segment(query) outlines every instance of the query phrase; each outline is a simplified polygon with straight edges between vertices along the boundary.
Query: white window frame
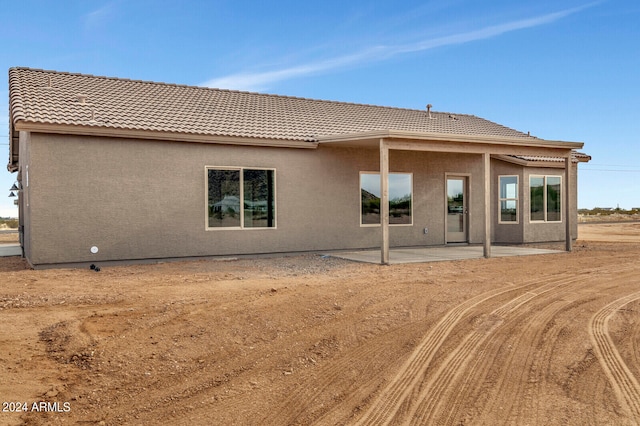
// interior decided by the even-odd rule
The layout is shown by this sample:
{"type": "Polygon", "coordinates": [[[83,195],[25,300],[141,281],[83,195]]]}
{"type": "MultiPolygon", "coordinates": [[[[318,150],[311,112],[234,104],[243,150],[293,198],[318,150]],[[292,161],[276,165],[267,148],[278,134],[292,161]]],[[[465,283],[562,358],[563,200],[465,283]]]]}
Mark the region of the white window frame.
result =
{"type": "MultiPolygon", "coordinates": [[[[376,171],[361,171],[359,174],[358,188],[359,206],[359,219],[360,227],[380,227],[381,223],[377,224],[363,224],[362,221],[362,174],[376,175],[380,176],[380,172],[376,171]]],[[[404,227],[413,226],[414,210],[414,184],[413,173],[409,172],[390,172],[389,175],[396,175],[400,174],[405,175],[409,175],[411,179],[411,223],[405,224],[394,224],[390,223],[389,226],[399,227],[406,226],[404,227]]],[[[382,222],[382,216],[380,221],[382,222]]]]}
{"type": "Polygon", "coordinates": [[[277,172],[275,168],[254,167],[244,166],[239,167],[227,166],[207,166],[205,168],[205,231],[234,230],[270,230],[277,229],[277,187],[276,178],[277,172]],[[239,182],[240,216],[240,226],[226,227],[209,227],[209,193],[208,189],[209,185],[208,178],[208,170],[221,170],[238,171],[240,176],[239,182]],[[273,192],[274,214],[273,221],[275,226],[269,227],[245,227],[244,220],[244,170],[264,170],[273,171],[273,192]]]}
{"type": "Polygon", "coordinates": [[[563,175],[533,175],[529,175],[529,189],[528,193],[529,201],[529,207],[528,211],[529,215],[529,223],[562,223],[564,215],[565,204],[564,195],[563,196],[565,189],[563,183],[563,175]],[[559,214],[560,220],[548,220],[547,216],[548,212],[547,195],[547,182],[548,178],[560,178],[560,210],[559,214]],[[531,219],[531,178],[542,178],[544,183],[543,184],[543,204],[544,220],[535,220],[531,219]]]}
{"type": "Polygon", "coordinates": [[[497,193],[498,197],[498,223],[507,225],[514,224],[519,224],[520,214],[520,209],[519,200],[520,196],[519,175],[498,175],[498,189],[497,193]],[[516,198],[506,197],[501,197],[501,178],[510,178],[515,176],[516,180],[516,198]],[[502,221],[502,201],[516,201],[516,221],[502,221]]]}

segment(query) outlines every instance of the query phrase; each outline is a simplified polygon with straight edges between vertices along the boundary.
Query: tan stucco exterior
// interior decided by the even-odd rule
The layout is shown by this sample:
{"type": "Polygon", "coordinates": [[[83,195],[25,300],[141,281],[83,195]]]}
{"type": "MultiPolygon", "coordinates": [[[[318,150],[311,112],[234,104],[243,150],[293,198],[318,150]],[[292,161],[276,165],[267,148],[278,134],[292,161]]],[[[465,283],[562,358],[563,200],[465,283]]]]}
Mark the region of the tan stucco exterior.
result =
{"type": "MultiPolygon", "coordinates": [[[[559,241],[564,239],[565,231],[565,223],[567,215],[577,218],[577,165],[571,168],[572,177],[569,210],[565,209],[564,194],[562,200],[562,222],[552,222],[544,223],[530,220],[530,176],[560,176],[564,185],[565,175],[564,164],[558,164],[552,167],[548,164],[522,166],[506,161],[495,159],[492,162],[492,186],[497,189],[492,194],[492,215],[493,229],[492,240],[497,243],[534,243],[559,241]],[[499,203],[497,191],[499,183],[499,176],[514,176],[518,176],[519,184],[519,198],[518,202],[519,214],[518,224],[506,223],[499,223],[498,215],[499,203]]],[[[577,220],[574,219],[571,224],[571,236],[574,241],[577,237],[577,220]]]]}
{"type": "MultiPolygon", "coordinates": [[[[360,172],[380,170],[379,150],[364,146],[320,145],[315,149],[178,142],[73,135],[56,135],[21,131],[20,136],[20,172],[22,177],[21,220],[24,225],[24,248],[26,257],[33,266],[119,260],[132,260],[367,248],[380,246],[382,227],[360,227],[360,172]],[[273,229],[206,230],[206,167],[250,167],[275,169],[277,227],[273,229]],[[91,253],[92,247],[98,247],[98,253],[91,253]]],[[[389,171],[413,173],[413,226],[390,226],[389,241],[391,246],[445,245],[446,196],[445,187],[446,175],[466,175],[469,185],[468,243],[480,245],[484,240],[484,181],[482,156],[475,153],[462,153],[392,150],[389,155],[389,171]]],[[[497,198],[492,197],[493,238],[496,242],[513,243],[564,240],[564,224],[530,224],[528,220],[528,175],[546,173],[544,169],[528,168],[491,159],[491,192],[497,191],[497,175],[514,174],[520,176],[520,222],[516,225],[497,224],[497,198]]],[[[562,174],[564,169],[553,169],[553,174],[562,174]]],[[[576,213],[573,201],[570,214],[576,213]]]]}

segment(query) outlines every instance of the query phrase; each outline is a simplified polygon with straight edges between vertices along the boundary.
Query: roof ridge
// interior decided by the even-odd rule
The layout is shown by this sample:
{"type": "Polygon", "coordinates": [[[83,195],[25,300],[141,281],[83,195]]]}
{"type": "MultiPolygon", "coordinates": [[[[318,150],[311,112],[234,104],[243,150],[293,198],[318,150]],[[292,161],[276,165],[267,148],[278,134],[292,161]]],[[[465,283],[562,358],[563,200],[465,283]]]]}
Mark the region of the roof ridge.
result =
{"type": "MultiPolygon", "coordinates": [[[[222,92],[243,94],[284,99],[288,99],[333,104],[368,107],[395,110],[427,113],[427,110],[417,109],[418,108],[399,107],[377,104],[363,103],[314,98],[289,95],[284,95],[272,93],[266,93],[232,89],[227,89],[195,85],[172,83],[150,80],[134,79],[74,72],[62,71],[25,67],[11,67],[8,71],[17,70],[22,70],[47,73],[94,78],[117,81],[138,83],[195,89],[208,90],[222,92]]],[[[439,111],[431,110],[431,114],[437,114],[462,116],[486,120],[486,119],[470,114],[447,111],[439,111]]]]}

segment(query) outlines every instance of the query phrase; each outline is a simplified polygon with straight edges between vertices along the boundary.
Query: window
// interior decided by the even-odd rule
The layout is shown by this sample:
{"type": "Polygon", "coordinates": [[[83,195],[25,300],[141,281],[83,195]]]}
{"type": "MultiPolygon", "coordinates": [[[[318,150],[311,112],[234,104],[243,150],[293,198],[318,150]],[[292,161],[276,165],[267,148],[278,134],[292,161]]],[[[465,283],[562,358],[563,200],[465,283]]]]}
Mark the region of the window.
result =
{"type": "Polygon", "coordinates": [[[500,210],[499,223],[518,223],[518,176],[499,176],[499,196],[500,210]]]}
{"type": "MultiPolygon", "coordinates": [[[[389,223],[396,225],[412,225],[412,174],[406,173],[389,173],[389,223]]],[[[380,200],[381,196],[380,181],[380,173],[373,173],[363,172],[360,176],[361,202],[361,225],[379,225],[381,221],[380,200]]]]}
{"type": "Polygon", "coordinates": [[[530,176],[530,220],[544,222],[562,222],[561,201],[561,176],[530,176]]]}
{"type": "Polygon", "coordinates": [[[268,169],[257,169],[207,168],[207,228],[275,228],[275,171],[268,169]]]}

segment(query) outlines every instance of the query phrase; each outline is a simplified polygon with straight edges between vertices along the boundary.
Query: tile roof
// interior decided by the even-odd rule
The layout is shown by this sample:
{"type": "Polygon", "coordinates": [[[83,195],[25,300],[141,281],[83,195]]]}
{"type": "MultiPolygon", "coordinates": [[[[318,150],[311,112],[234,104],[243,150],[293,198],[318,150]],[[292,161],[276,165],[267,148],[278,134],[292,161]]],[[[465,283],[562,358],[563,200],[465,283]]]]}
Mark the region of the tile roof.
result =
{"type": "MultiPolygon", "coordinates": [[[[564,157],[542,156],[536,156],[514,155],[509,156],[515,158],[525,161],[530,162],[564,162],[564,157]]],[[[572,163],[587,162],[591,160],[591,156],[577,151],[571,151],[572,163]]]]}
{"type": "Polygon", "coordinates": [[[163,132],[212,136],[246,137],[313,142],[322,137],[386,130],[414,132],[418,133],[505,137],[510,138],[531,138],[526,134],[472,115],[431,112],[431,120],[426,110],[417,110],[319,100],[151,82],[24,68],[13,68],[9,70],[10,108],[13,122],[96,127],[110,129],[163,132]]]}

